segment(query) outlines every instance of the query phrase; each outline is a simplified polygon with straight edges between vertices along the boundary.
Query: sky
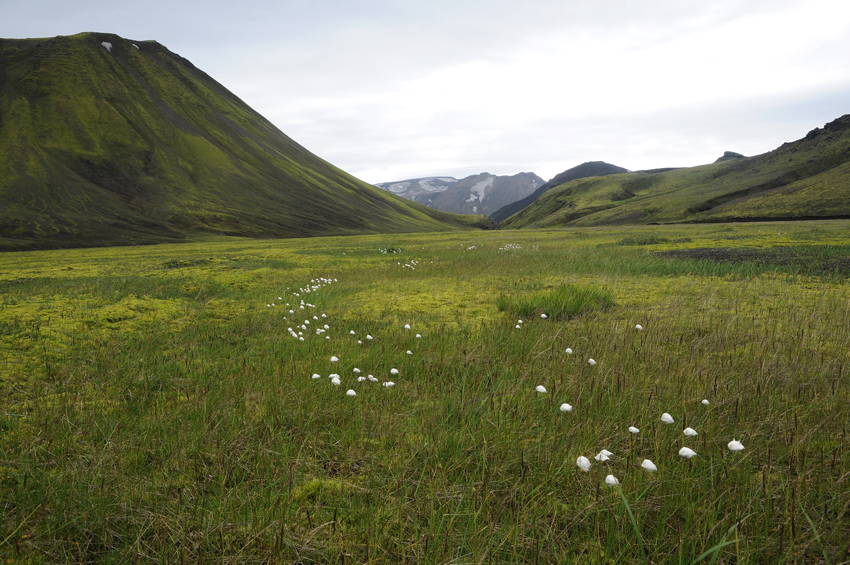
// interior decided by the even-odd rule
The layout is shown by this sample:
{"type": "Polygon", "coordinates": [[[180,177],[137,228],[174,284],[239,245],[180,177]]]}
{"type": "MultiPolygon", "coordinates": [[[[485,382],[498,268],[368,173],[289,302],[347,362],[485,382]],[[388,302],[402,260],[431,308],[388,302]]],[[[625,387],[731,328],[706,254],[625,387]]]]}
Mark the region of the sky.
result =
{"type": "Polygon", "coordinates": [[[255,0],[231,1],[0,0],[0,38],[52,37],[90,31],[114,33],[129,39],[158,41],[209,74],[308,150],[370,184],[429,176],[463,177],[484,172],[503,175],[534,171],[545,180],[585,161],[604,161],[632,170],[699,165],[712,162],[727,150],[749,155],[767,152],[850,111],[850,2],[843,0],[428,0],[255,0]]]}

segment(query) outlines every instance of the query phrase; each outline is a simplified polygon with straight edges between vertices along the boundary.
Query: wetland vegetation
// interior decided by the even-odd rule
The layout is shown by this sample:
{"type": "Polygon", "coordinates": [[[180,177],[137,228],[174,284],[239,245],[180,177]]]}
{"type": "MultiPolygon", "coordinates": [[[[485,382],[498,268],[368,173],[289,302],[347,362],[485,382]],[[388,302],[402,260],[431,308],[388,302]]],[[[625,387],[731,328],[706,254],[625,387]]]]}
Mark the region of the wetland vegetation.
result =
{"type": "Polygon", "coordinates": [[[261,240],[215,237],[184,244],[0,254],[0,560],[13,562],[430,563],[844,563],[850,556],[850,465],[846,434],[850,410],[850,222],[823,222],[616,227],[261,240]],[[603,449],[613,453],[604,463],[593,457],[603,449]],[[576,467],[578,457],[588,458],[588,473],[576,467]],[[585,297],[577,309],[566,308],[574,297],[585,297]],[[679,455],[682,447],[697,452],[691,459],[679,455]],[[745,449],[729,450],[733,438],[745,449]]]}

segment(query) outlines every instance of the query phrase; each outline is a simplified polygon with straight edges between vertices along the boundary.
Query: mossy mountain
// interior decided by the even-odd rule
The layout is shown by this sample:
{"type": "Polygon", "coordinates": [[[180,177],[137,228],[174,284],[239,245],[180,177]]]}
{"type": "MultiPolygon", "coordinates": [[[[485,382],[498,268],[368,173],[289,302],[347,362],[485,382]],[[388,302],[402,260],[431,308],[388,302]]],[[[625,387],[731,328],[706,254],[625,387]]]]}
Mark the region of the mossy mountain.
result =
{"type": "Polygon", "coordinates": [[[530,205],[501,222],[499,227],[506,228],[697,222],[726,222],[850,218],[850,115],[845,115],[819,128],[812,129],[805,137],[758,156],[747,157],[728,151],[714,163],[695,167],[633,172],[568,181],[548,190],[530,205]]]}
{"type": "Polygon", "coordinates": [[[155,41],[132,41],[111,34],[86,33],[49,39],[0,40],[0,249],[19,249],[93,246],[179,241],[198,231],[257,237],[284,237],[383,232],[429,231],[468,225],[484,220],[447,214],[408,202],[359,180],[308,152],[208,75],[155,41]]]}

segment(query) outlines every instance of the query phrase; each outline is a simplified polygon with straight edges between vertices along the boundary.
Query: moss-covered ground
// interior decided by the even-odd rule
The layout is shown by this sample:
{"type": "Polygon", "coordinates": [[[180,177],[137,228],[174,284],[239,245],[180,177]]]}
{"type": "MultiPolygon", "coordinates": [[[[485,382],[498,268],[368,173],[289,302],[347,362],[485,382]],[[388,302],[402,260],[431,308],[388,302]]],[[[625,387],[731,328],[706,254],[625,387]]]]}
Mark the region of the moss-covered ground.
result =
{"type": "Polygon", "coordinates": [[[0,254],[0,560],[13,562],[428,563],[843,563],[850,553],[850,462],[846,434],[850,411],[850,222],[827,222],[441,233],[261,241],[219,237],[186,244],[0,254]],[[536,310],[587,290],[611,297],[562,316],[541,319],[536,310]],[[593,462],[587,474],[575,466],[580,455],[593,462]],[[593,459],[604,448],[614,453],[607,463],[593,459]],[[511,305],[531,306],[522,322],[511,305]],[[726,445],[737,438],[745,450],[732,453],[726,445]],[[677,454],[683,446],[697,451],[691,460],[677,454]],[[644,458],[655,462],[657,473],[640,468],[644,458]],[[668,426],[659,419],[665,411],[676,421],[668,426]]]}

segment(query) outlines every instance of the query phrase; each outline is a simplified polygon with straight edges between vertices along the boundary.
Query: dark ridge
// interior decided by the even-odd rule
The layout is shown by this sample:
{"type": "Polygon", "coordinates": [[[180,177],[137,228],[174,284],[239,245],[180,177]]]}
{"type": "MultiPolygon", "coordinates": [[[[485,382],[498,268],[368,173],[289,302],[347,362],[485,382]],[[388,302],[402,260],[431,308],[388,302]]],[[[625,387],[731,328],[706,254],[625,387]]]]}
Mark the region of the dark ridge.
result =
{"type": "Polygon", "coordinates": [[[540,187],[532,194],[511,204],[504,206],[490,215],[490,219],[498,224],[527,207],[547,191],[570,181],[582,178],[611,175],[630,172],[627,169],[603,162],[587,162],[567,170],[557,175],[540,187]]]}

